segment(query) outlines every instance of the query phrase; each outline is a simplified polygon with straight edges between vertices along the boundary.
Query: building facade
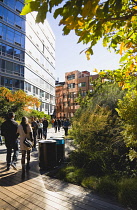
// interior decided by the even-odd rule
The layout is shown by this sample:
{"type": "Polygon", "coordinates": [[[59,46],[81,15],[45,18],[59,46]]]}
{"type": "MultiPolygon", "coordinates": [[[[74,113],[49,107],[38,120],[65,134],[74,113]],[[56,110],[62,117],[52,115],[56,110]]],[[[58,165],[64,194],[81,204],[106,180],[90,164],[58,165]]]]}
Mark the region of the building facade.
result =
{"type": "Polygon", "coordinates": [[[0,85],[10,89],[14,91],[21,89],[25,91],[28,95],[32,95],[38,97],[41,102],[41,106],[38,110],[52,115],[54,110],[55,104],[55,42],[55,38],[53,33],[47,21],[44,22],[44,24],[36,24],[35,21],[36,13],[34,12],[25,16],[20,16],[20,13],[24,4],[24,0],[0,0],[0,85]]]}
{"type": "Polygon", "coordinates": [[[99,76],[97,75],[90,75],[90,72],[86,71],[83,71],[81,72],[77,70],[71,72],[69,72],[65,74],[65,82],[57,82],[56,85],[56,117],[61,118],[65,118],[63,117],[72,118],[75,112],[79,107],[79,105],[76,101],[76,97],[77,99],[79,92],[83,97],[87,95],[87,91],[92,91],[91,79],[93,80],[97,78],[99,76]]]}

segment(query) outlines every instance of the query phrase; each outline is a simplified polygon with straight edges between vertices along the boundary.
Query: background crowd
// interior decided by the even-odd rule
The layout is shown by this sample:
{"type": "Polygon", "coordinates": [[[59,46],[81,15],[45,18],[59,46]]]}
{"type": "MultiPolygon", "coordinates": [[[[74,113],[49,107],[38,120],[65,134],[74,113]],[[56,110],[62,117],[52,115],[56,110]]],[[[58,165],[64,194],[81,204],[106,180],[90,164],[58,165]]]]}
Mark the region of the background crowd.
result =
{"type": "MultiPolygon", "coordinates": [[[[15,170],[17,170],[16,165],[17,160],[19,151],[18,143],[18,138],[20,135],[20,148],[22,155],[21,161],[22,167],[22,178],[26,177],[25,176],[25,171],[29,170],[30,168],[30,152],[32,148],[32,151],[38,150],[36,148],[37,139],[47,139],[47,129],[49,125],[50,122],[48,121],[46,117],[43,119],[39,119],[35,117],[31,117],[30,120],[27,117],[23,116],[20,125],[14,120],[15,116],[16,115],[12,112],[11,112],[7,114],[7,116],[6,120],[2,123],[1,128],[1,136],[4,136],[5,140],[5,145],[7,149],[7,154],[6,158],[7,164],[7,170],[10,170],[11,165],[15,170]],[[24,143],[25,139],[29,140],[34,143],[32,147],[27,147],[24,143]],[[25,166],[25,159],[27,156],[27,162],[25,166]],[[12,153],[13,151],[13,155],[12,157],[12,153]]],[[[68,119],[62,119],[56,118],[51,120],[52,127],[54,127],[56,134],[56,132],[60,132],[60,128],[62,127],[64,128],[65,136],[69,135],[68,134],[68,128],[70,125],[70,123],[68,119]]]]}

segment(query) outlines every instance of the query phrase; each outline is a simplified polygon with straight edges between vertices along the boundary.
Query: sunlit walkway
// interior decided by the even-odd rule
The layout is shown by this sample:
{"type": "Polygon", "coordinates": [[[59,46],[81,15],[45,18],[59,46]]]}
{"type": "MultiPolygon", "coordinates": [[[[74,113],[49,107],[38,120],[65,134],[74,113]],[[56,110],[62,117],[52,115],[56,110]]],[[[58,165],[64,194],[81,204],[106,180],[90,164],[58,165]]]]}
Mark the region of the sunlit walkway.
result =
{"type": "MultiPolygon", "coordinates": [[[[21,166],[20,162],[21,154],[19,156],[19,160],[17,166],[18,170],[16,171],[12,169],[10,171],[6,171],[6,150],[5,145],[0,146],[0,209],[7,209],[11,210],[12,209],[32,209],[36,210],[41,209],[47,209],[45,210],[54,209],[63,210],[72,209],[76,209],[95,210],[93,209],[102,210],[120,210],[124,209],[111,202],[96,195],[89,190],[85,190],[85,189],[79,186],[67,183],[47,176],[45,171],[42,175],[39,170],[38,151],[31,152],[31,169],[26,175],[24,180],[21,179],[21,166]]],[[[54,133],[54,129],[52,128],[48,130],[48,138],[52,136],[52,137],[56,136],[61,137],[64,133],[63,128],[60,133],[54,133]]],[[[66,150],[71,148],[70,144],[68,144],[66,139],[66,150]]]]}

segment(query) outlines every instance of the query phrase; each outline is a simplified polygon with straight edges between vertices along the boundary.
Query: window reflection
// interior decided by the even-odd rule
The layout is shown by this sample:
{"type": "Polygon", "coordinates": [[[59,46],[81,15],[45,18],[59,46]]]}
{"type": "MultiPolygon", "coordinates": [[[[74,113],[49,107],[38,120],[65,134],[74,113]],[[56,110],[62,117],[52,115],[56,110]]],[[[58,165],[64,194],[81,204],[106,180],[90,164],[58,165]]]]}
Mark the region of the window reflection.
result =
{"type": "Polygon", "coordinates": [[[14,74],[21,76],[20,75],[20,65],[18,64],[14,64],[14,74]]]}
{"type": "Polygon", "coordinates": [[[15,23],[15,26],[24,31],[25,29],[25,20],[21,17],[17,15],[12,12],[1,6],[0,7],[0,18],[9,23],[10,24],[14,25],[15,23]]]}
{"type": "Polygon", "coordinates": [[[12,43],[13,43],[14,37],[14,30],[8,27],[7,27],[6,40],[12,43]]]}
{"type": "Polygon", "coordinates": [[[20,50],[16,49],[14,49],[14,58],[18,60],[20,60],[20,50]]]}
{"type": "Polygon", "coordinates": [[[12,47],[8,45],[6,45],[2,43],[0,43],[0,53],[1,55],[9,57],[17,60],[25,62],[24,61],[24,51],[22,51],[18,49],[12,47]]]}
{"type": "Polygon", "coordinates": [[[14,86],[15,88],[19,88],[20,84],[19,86],[20,82],[19,80],[14,80],[14,86]]]}
{"type": "Polygon", "coordinates": [[[1,38],[5,39],[3,40],[7,40],[7,41],[22,47],[24,48],[25,46],[25,35],[19,32],[18,32],[15,30],[9,27],[4,25],[5,24],[0,24],[0,32],[1,38]]]}
{"type": "MultiPolygon", "coordinates": [[[[15,16],[12,12],[8,11],[7,18],[7,22],[11,24],[14,24],[14,16],[15,16]]],[[[5,15],[5,17],[6,17],[6,16],[5,15]]]]}
{"type": "Polygon", "coordinates": [[[2,58],[0,61],[0,71],[2,72],[6,72],[12,74],[13,74],[24,77],[24,66],[11,62],[3,60],[2,58]]]}
{"type": "Polygon", "coordinates": [[[6,53],[7,51],[7,56],[11,58],[13,58],[13,49],[15,48],[8,46],[7,45],[7,49],[6,53]]]}

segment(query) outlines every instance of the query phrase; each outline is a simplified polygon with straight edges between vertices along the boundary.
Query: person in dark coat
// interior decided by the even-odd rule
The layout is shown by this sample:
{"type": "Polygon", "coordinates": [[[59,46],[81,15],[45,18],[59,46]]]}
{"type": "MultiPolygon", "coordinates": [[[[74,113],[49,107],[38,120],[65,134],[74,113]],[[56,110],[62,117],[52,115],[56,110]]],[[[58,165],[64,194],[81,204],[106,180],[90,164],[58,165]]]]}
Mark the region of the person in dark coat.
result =
{"type": "Polygon", "coordinates": [[[58,131],[60,132],[61,125],[61,121],[58,117],[57,122],[58,131]]]}
{"type": "Polygon", "coordinates": [[[8,116],[6,121],[2,123],[1,128],[1,135],[5,137],[5,143],[7,150],[7,155],[6,159],[7,163],[7,170],[9,170],[11,165],[16,171],[16,165],[18,154],[18,141],[17,137],[18,137],[16,133],[17,131],[18,125],[16,121],[14,120],[15,114],[13,112],[9,112],[11,113],[8,113],[8,116]],[[12,152],[12,148],[14,152],[13,154],[12,161],[11,160],[12,152]]]}
{"type": "Polygon", "coordinates": [[[46,116],[43,121],[43,135],[45,139],[47,138],[47,134],[48,122],[46,118],[46,116]]]}
{"type": "Polygon", "coordinates": [[[57,131],[58,123],[56,118],[55,117],[54,124],[55,134],[57,131]]]}
{"type": "Polygon", "coordinates": [[[63,127],[65,132],[65,136],[69,135],[68,134],[68,128],[70,125],[69,119],[65,119],[63,123],[63,127]]]}
{"type": "Polygon", "coordinates": [[[32,120],[31,125],[33,133],[33,137],[34,141],[33,150],[36,150],[36,142],[37,140],[36,139],[37,135],[38,125],[36,121],[36,120],[37,119],[32,117],[32,120]]]}

